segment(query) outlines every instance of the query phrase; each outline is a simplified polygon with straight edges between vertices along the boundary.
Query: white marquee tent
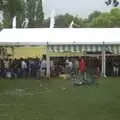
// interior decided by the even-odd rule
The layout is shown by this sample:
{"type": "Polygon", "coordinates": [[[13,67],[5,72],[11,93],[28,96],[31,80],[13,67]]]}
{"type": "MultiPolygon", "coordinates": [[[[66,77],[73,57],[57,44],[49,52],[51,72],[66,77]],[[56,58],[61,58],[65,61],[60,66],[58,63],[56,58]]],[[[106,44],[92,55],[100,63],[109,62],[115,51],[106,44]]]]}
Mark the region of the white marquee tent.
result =
{"type": "MultiPolygon", "coordinates": [[[[92,49],[92,51],[96,44],[98,47],[103,45],[103,43],[106,45],[114,45],[114,47],[109,47],[115,51],[120,51],[120,28],[79,28],[81,29],[75,28],[31,28],[19,29],[13,28],[15,29],[3,29],[0,33],[0,45],[39,45],[68,45],[79,45],[83,44],[84,45],[88,45],[92,44],[94,46],[92,49]]],[[[105,51],[102,51],[102,70],[104,77],[105,75],[105,51]]],[[[103,48],[104,47],[101,47],[101,51],[103,48]]]]}
{"type": "Polygon", "coordinates": [[[81,44],[103,44],[103,42],[106,44],[116,44],[120,43],[120,29],[118,28],[79,28],[81,29],[73,28],[26,28],[24,29],[3,29],[0,33],[0,44],[11,45],[21,44],[26,45],[26,44],[31,45],[40,45],[40,44],[44,45],[48,42],[50,44],[74,44],[72,43],[81,44]]]}

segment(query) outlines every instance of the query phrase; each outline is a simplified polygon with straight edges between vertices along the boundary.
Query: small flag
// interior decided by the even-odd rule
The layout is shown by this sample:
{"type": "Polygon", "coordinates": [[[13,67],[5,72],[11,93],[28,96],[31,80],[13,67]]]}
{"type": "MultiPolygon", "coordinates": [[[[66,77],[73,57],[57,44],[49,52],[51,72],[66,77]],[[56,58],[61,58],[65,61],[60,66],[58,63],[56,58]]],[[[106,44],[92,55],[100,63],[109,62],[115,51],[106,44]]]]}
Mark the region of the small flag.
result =
{"type": "Polygon", "coordinates": [[[12,24],[12,28],[16,28],[16,16],[14,16],[12,24]]]}
{"type": "Polygon", "coordinates": [[[72,19],[72,23],[71,21],[69,28],[73,28],[74,22],[72,19]]]}
{"type": "Polygon", "coordinates": [[[55,10],[53,10],[51,14],[50,21],[50,28],[54,28],[55,22],[55,10]]]}

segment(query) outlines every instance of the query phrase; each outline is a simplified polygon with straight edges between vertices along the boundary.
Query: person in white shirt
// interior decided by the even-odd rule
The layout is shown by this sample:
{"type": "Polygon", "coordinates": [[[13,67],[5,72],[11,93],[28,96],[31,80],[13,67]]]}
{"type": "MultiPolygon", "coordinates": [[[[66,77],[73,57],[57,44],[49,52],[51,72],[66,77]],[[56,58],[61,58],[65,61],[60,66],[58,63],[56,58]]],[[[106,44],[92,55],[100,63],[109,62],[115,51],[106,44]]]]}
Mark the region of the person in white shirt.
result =
{"type": "Polygon", "coordinates": [[[46,69],[47,68],[47,64],[46,60],[42,60],[41,63],[41,69],[46,69]]]}
{"type": "Polygon", "coordinates": [[[69,67],[69,61],[68,58],[65,62],[65,70],[68,75],[69,67]]]}
{"type": "Polygon", "coordinates": [[[8,59],[5,59],[4,62],[4,73],[5,77],[8,76],[9,68],[9,64],[10,64],[8,59]]]}
{"type": "Polygon", "coordinates": [[[46,77],[47,67],[47,62],[44,58],[41,62],[41,66],[40,69],[42,75],[43,73],[46,77]]]}
{"type": "Polygon", "coordinates": [[[113,72],[114,76],[119,76],[119,64],[118,63],[114,63],[113,66],[113,72]]]}
{"type": "Polygon", "coordinates": [[[27,63],[23,60],[21,63],[21,68],[23,69],[27,69],[27,63]]]}
{"type": "Polygon", "coordinates": [[[26,75],[27,64],[23,59],[21,62],[21,71],[22,77],[25,77],[26,75]]]}
{"type": "Polygon", "coordinates": [[[72,61],[68,60],[66,62],[67,73],[70,75],[72,74],[73,65],[72,61]]]}

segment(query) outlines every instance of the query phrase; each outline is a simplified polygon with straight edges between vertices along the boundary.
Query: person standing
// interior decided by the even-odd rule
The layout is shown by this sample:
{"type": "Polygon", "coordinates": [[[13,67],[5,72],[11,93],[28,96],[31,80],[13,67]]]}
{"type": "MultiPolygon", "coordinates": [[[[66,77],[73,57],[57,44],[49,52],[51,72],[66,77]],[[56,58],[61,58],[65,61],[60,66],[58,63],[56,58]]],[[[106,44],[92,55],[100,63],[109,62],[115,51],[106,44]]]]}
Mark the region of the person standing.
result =
{"type": "Polygon", "coordinates": [[[85,58],[81,58],[79,63],[79,67],[80,79],[82,82],[86,81],[87,77],[86,79],[86,63],[84,59],[85,58]]]}
{"type": "Polygon", "coordinates": [[[22,77],[26,77],[27,64],[25,60],[23,59],[22,58],[21,65],[22,77]]]}
{"type": "Polygon", "coordinates": [[[119,64],[117,62],[113,64],[113,72],[114,76],[118,76],[119,74],[119,64]]]}
{"type": "Polygon", "coordinates": [[[79,69],[79,60],[77,59],[75,59],[75,73],[77,76],[79,69]]]}
{"type": "Polygon", "coordinates": [[[10,60],[6,59],[4,61],[4,75],[6,78],[8,71],[9,73],[9,61],[10,60]]]}
{"type": "Polygon", "coordinates": [[[68,62],[68,71],[70,78],[72,76],[73,70],[73,63],[70,59],[68,62]]]}
{"type": "Polygon", "coordinates": [[[41,72],[41,76],[46,77],[47,73],[47,62],[45,58],[43,58],[41,62],[40,70],[41,72]]]}

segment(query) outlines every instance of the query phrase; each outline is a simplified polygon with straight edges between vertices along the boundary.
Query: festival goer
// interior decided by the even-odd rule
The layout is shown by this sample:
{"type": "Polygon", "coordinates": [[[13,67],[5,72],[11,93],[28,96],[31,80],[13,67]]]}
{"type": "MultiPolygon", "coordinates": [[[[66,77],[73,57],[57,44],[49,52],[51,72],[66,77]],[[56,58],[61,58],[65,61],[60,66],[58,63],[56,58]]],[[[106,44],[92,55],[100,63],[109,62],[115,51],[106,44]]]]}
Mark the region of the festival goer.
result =
{"type": "Polygon", "coordinates": [[[79,60],[77,59],[75,59],[75,74],[78,74],[79,70],[79,60]]]}
{"type": "Polygon", "coordinates": [[[119,64],[118,63],[114,63],[113,66],[113,74],[114,76],[118,76],[119,74],[119,64]]]}
{"type": "Polygon", "coordinates": [[[26,76],[27,64],[25,60],[23,59],[22,58],[21,65],[21,76],[24,77],[26,76]]]}
{"type": "Polygon", "coordinates": [[[5,59],[4,62],[4,76],[6,77],[9,71],[9,66],[10,64],[8,59],[5,59]]]}
{"type": "Polygon", "coordinates": [[[79,69],[80,77],[81,81],[86,81],[87,77],[86,79],[86,66],[87,68],[85,60],[82,58],[81,57],[79,65],[79,69]]]}
{"type": "Polygon", "coordinates": [[[41,72],[42,73],[46,76],[47,68],[47,62],[45,58],[43,58],[41,62],[41,68],[40,66],[41,72]]]}

